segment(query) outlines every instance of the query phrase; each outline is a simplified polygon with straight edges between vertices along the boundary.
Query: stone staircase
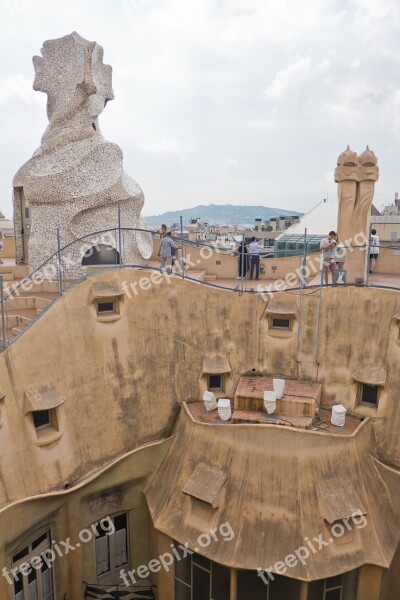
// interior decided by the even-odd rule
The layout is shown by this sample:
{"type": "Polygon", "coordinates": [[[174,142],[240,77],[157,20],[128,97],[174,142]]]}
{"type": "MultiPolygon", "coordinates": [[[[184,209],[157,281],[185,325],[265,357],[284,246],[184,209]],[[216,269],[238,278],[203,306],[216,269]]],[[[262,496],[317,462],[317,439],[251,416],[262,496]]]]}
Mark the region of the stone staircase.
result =
{"type": "MultiPolygon", "coordinates": [[[[58,281],[44,281],[37,283],[30,282],[24,288],[20,287],[21,280],[28,275],[28,267],[24,265],[16,265],[11,260],[0,265],[0,274],[3,279],[3,293],[5,298],[11,294],[4,303],[5,335],[5,340],[3,340],[3,327],[2,318],[0,313],[0,346],[6,345],[24,330],[51,302],[58,294],[58,281]]],[[[198,282],[211,282],[216,280],[216,275],[208,275],[206,269],[188,269],[185,273],[186,277],[198,282]]],[[[149,261],[148,266],[159,268],[159,261],[149,261]]],[[[65,280],[65,284],[71,283],[65,280]]]]}
{"type": "Polygon", "coordinates": [[[58,294],[58,282],[53,282],[46,281],[38,283],[32,283],[24,289],[18,286],[22,279],[28,275],[28,268],[26,265],[4,264],[0,264],[0,274],[3,279],[3,293],[5,298],[11,294],[4,303],[5,339],[3,341],[3,326],[2,317],[0,313],[0,341],[2,346],[10,342],[26,328],[50,303],[58,294]]]}

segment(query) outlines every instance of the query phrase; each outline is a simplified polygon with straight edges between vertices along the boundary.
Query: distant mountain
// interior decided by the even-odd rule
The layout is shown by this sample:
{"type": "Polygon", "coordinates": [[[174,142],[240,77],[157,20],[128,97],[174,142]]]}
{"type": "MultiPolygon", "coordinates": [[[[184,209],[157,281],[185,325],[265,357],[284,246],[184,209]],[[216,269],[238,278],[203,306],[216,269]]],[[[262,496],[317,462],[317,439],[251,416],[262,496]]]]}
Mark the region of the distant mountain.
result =
{"type": "Polygon", "coordinates": [[[184,226],[188,225],[190,219],[200,218],[205,222],[215,225],[216,224],[223,225],[227,224],[236,225],[253,225],[256,218],[261,218],[263,221],[273,217],[304,214],[295,211],[269,207],[265,206],[249,206],[225,204],[221,205],[213,204],[208,205],[199,205],[193,208],[166,212],[160,215],[154,215],[143,217],[149,227],[159,226],[164,223],[168,226],[180,222],[180,216],[182,216],[184,226]]]}

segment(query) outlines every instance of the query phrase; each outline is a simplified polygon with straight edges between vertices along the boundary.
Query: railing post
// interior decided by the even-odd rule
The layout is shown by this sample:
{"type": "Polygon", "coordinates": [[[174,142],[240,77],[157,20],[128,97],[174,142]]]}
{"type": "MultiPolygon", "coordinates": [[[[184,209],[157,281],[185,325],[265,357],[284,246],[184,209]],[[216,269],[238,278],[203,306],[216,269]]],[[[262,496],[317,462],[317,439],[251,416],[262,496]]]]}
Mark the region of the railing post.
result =
{"type": "Polygon", "coordinates": [[[303,257],[301,258],[300,277],[300,293],[299,306],[298,323],[298,327],[296,345],[296,357],[297,369],[298,375],[300,375],[299,371],[300,367],[299,365],[300,361],[300,346],[302,330],[302,317],[303,299],[304,277],[305,251],[306,245],[307,227],[304,234],[305,238],[303,257]]]}
{"type": "Polygon", "coordinates": [[[121,233],[121,215],[120,202],[118,202],[118,238],[119,258],[119,265],[123,264],[122,250],[121,233]]]}
{"type": "Polygon", "coordinates": [[[242,237],[242,243],[240,249],[239,260],[241,268],[241,293],[243,293],[244,289],[244,272],[245,260],[246,262],[246,272],[247,270],[247,253],[245,253],[245,236],[243,232],[242,237]]]}
{"type": "Polygon", "coordinates": [[[3,275],[0,275],[0,292],[1,308],[2,330],[2,348],[5,349],[7,344],[6,335],[6,324],[5,319],[4,300],[3,279],[3,275]]]}
{"type": "Polygon", "coordinates": [[[369,277],[371,265],[371,257],[370,259],[371,253],[371,237],[372,223],[370,223],[369,230],[369,235],[367,247],[367,253],[368,251],[367,258],[367,264],[366,281],[366,285],[369,286],[369,277]]]}
{"type": "Polygon", "coordinates": [[[300,273],[301,273],[300,278],[301,279],[300,284],[301,289],[306,286],[305,277],[306,270],[307,250],[307,228],[305,228],[304,237],[304,249],[301,268],[300,273]]]}
{"type": "Polygon", "coordinates": [[[60,232],[60,228],[58,224],[56,229],[57,233],[57,263],[58,269],[59,289],[59,293],[62,294],[63,290],[63,276],[62,272],[61,251],[60,232]]]}
{"type": "Polygon", "coordinates": [[[183,239],[183,218],[181,214],[180,219],[180,233],[181,237],[182,253],[182,276],[183,280],[185,278],[186,258],[186,250],[183,239]]]}

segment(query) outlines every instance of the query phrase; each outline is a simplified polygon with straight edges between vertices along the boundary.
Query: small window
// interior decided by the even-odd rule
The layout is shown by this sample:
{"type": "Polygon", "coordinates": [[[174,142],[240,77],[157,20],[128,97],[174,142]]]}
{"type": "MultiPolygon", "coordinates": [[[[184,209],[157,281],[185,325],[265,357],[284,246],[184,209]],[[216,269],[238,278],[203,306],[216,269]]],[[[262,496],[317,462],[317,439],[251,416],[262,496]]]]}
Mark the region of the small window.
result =
{"type": "Polygon", "coordinates": [[[116,309],[116,302],[114,299],[113,301],[101,302],[97,302],[96,304],[97,314],[114,314],[117,312],[116,309]]]}
{"type": "Polygon", "coordinates": [[[59,439],[62,435],[60,428],[60,414],[61,406],[64,402],[65,398],[57,389],[53,384],[45,384],[35,387],[25,389],[24,411],[27,421],[27,426],[36,444],[40,446],[51,443],[59,439]]]}
{"type": "Polygon", "coordinates": [[[28,219],[29,219],[30,215],[30,211],[29,207],[25,207],[25,218],[28,219]]]}
{"type": "Polygon", "coordinates": [[[222,565],[213,562],[196,553],[193,553],[189,556],[181,557],[179,561],[175,561],[175,591],[174,598],[177,600],[187,600],[191,598],[214,598],[220,600],[229,600],[230,596],[230,569],[222,565]]]}
{"type": "Polygon", "coordinates": [[[31,412],[33,424],[34,424],[36,435],[36,442],[40,445],[53,442],[60,438],[62,434],[59,427],[59,423],[57,413],[57,408],[52,408],[54,409],[40,410],[31,412]]]}
{"type": "Polygon", "coordinates": [[[211,390],[222,390],[223,388],[223,375],[208,375],[208,389],[211,390]]]}
{"type": "Polygon", "coordinates": [[[357,595],[358,579],[359,572],[357,570],[353,571],[350,571],[342,575],[339,575],[322,580],[313,581],[309,583],[308,594],[308,600],[341,600],[345,598],[348,600],[355,600],[357,595]]]}
{"type": "Polygon", "coordinates": [[[98,583],[106,583],[117,584],[120,580],[120,571],[121,567],[129,564],[128,513],[122,513],[108,518],[113,523],[113,528],[98,528],[96,536],[95,545],[96,571],[98,583]]]}
{"type": "Polygon", "coordinates": [[[51,410],[40,410],[42,411],[38,411],[32,412],[32,416],[35,428],[39,429],[53,425],[52,424],[52,417],[51,410]]]}
{"type": "Polygon", "coordinates": [[[367,404],[373,406],[378,406],[378,387],[366,384],[361,384],[360,399],[360,403],[367,404]]]}
{"type": "Polygon", "coordinates": [[[271,320],[271,327],[275,329],[291,329],[291,319],[289,318],[282,318],[272,317],[271,320]]]}
{"type": "Polygon", "coordinates": [[[54,594],[52,566],[41,560],[43,554],[51,548],[51,541],[50,529],[33,540],[25,547],[12,555],[12,571],[13,581],[12,581],[15,600],[29,600],[34,598],[36,600],[54,600],[54,594]],[[38,565],[40,559],[41,563],[38,568],[31,563],[34,559],[38,565]]]}

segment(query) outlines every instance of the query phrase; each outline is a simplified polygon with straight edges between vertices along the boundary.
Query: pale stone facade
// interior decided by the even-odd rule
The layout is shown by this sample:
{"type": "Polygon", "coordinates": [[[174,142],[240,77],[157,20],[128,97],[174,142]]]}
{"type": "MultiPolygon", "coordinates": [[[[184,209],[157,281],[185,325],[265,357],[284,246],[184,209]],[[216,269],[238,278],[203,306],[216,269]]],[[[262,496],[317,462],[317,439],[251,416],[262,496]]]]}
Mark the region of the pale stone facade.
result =
{"type": "MultiPolygon", "coordinates": [[[[57,250],[56,227],[60,225],[61,247],[93,232],[118,227],[118,203],[120,207],[121,226],[127,228],[143,227],[140,215],[144,200],[144,195],[139,185],[123,171],[123,155],[119,146],[104,139],[99,128],[98,117],[108,101],[114,99],[111,80],[112,68],[103,63],[103,49],[95,42],[89,42],[75,32],[62,38],[45,42],[42,49],[43,57],[35,56],[33,60],[35,71],[34,90],[46,92],[49,124],[43,136],[41,145],[30,160],[21,167],[14,179],[14,205],[16,217],[17,247],[19,260],[22,254],[21,228],[21,204],[18,199],[23,195],[31,213],[31,229],[29,239],[29,265],[32,272],[57,250]]],[[[107,236],[107,245],[117,250],[125,264],[143,264],[151,253],[151,237],[144,233],[124,234],[120,250],[118,237],[114,232],[107,236]]],[[[66,277],[75,277],[82,274],[81,262],[84,252],[99,241],[97,236],[93,241],[87,238],[83,250],[80,242],[71,246],[68,252],[68,264],[64,265],[66,277]]]]}

